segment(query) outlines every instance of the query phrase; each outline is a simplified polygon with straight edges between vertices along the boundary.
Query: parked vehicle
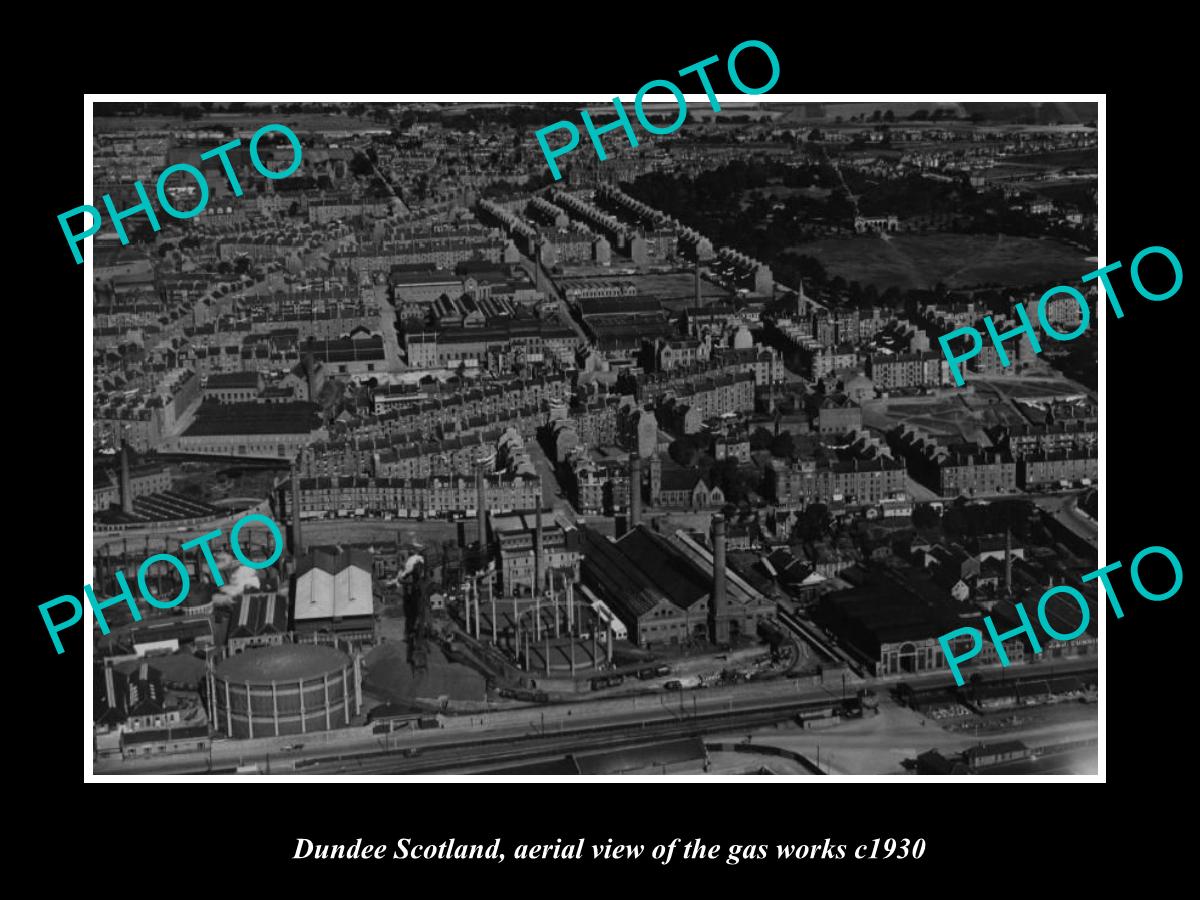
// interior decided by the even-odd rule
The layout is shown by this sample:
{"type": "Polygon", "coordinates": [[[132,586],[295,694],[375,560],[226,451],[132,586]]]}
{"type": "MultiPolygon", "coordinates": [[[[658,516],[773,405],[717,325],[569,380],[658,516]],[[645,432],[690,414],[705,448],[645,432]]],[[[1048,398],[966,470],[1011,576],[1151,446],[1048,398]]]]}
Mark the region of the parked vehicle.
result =
{"type": "Polygon", "coordinates": [[[622,684],[625,676],[618,674],[607,676],[599,676],[592,678],[590,683],[592,690],[600,690],[609,687],[617,686],[622,684]]]}
{"type": "Polygon", "coordinates": [[[682,682],[678,680],[673,680],[665,683],[664,688],[669,691],[677,691],[682,690],[683,686],[682,682]]]}

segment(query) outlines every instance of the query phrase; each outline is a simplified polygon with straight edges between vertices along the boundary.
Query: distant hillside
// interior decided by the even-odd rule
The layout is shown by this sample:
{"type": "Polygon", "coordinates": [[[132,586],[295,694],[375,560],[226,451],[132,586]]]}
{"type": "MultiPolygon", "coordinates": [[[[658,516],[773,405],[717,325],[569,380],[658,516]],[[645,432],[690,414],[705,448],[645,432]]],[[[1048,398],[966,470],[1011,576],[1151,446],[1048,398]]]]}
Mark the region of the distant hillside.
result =
{"type": "Polygon", "coordinates": [[[1086,102],[1027,103],[1020,102],[971,102],[961,104],[969,114],[981,115],[985,121],[1038,125],[1054,122],[1073,124],[1081,124],[1095,121],[1097,117],[1097,104],[1086,102]]]}

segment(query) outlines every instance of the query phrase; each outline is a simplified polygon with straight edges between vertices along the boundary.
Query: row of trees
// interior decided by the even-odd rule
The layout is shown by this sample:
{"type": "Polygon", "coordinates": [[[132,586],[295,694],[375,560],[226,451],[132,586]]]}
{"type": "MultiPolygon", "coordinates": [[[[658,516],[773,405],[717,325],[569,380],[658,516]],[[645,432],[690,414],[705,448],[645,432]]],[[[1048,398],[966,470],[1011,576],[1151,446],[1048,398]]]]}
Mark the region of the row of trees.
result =
{"type": "Polygon", "coordinates": [[[951,502],[940,514],[936,508],[926,502],[915,507],[912,516],[913,526],[920,530],[927,532],[940,529],[948,538],[955,539],[1001,533],[1010,528],[1015,539],[1026,540],[1034,536],[1035,530],[1041,527],[1037,525],[1036,506],[1032,501],[1021,499],[1001,500],[984,504],[974,504],[961,499],[951,502]]]}

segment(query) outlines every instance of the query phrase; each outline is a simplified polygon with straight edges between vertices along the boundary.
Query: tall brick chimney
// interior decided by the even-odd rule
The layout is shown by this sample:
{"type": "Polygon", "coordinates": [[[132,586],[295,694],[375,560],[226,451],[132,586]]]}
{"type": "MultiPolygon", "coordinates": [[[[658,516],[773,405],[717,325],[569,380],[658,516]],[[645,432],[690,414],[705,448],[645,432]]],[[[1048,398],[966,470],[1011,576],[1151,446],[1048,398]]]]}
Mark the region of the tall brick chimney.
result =
{"type": "Polygon", "coordinates": [[[133,511],[133,500],[131,486],[127,442],[122,438],[120,454],[120,480],[119,485],[121,511],[131,515],[133,511]]]}
{"type": "Polygon", "coordinates": [[[319,390],[317,389],[316,366],[315,358],[312,352],[309,351],[304,354],[303,361],[306,378],[308,397],[309,402],[316,403],[318,399],[319,390]]]}
{"type": "Polygon", "coordinates": [[[640,456],[635,453],[631,458],[630,481],[629,489],[630,493],[629,508],[629,530],[635,529],[640,524],[641,518],[642,488],[642,465],[640,456]]]}
{"type": "Polygon", "coordinates": [[[480,550],[486,549],[487,544],[486,515],[486,501],[485,478],[482,464],[477,469],[476,476],[478,539],[480,550]]]}
{"type": "Polygon", "coordinates": [[[534,556],[534,582],[533,593],[535,597],[542,591],[543,563],[543,536],[541,480],[539,476],[538,483],[538,504],[536,512],[536,522],[534,556]]]}
{"type": "Polygon", "coordinates": [[[292,521],[292,533],[293,553],[298,561],[303,553],[303,544],[301,528],[300,504],[300,481],[297,467],[293,465],[291,469],[291,486],[290,509],[292,521]]]}
{"type": "Polygon", "coordinates": [[[709,607],[710,633],[715,644],[723,644],[729,642],[729,622],[725,614],[727,601],[726,592],[726,524],[724,516],[718,514],[713,516],[712,525],[713,553],[713,587],[709,607]]]}
{"type": "Polygon", "coordinates": [[[1004,573],[1005,581],[1005,594],[1011,597],[1012,589],[1012,553],[1011,528],[1006,528],[1005,539],[1005,569],[1004,573]]]}

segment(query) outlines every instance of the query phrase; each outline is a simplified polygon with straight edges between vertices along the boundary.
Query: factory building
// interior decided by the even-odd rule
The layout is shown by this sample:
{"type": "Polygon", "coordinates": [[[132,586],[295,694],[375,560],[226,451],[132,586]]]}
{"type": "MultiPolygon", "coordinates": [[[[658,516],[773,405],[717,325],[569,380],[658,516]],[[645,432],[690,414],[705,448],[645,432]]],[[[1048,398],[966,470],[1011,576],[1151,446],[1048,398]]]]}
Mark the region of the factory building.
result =
{"type": "Polygon", "coordinates": [[[288,607],[286,599],[273,592],[245,591],[238,599],[229,623],[226,644],[229,654],[236,654],[257,647],[278,645],[284,643],[288,632],[288,607]]]}
{"type": "Polygon", "coordinates": [[[132,503],[134,499],[169,491],[172,485],[172,476],[167,466],[159,464],[128,465],[127,457],[123,457],[120,468],[98,468],[94,470],[93,511],[105,510],[116,504],[128,505],[128,511],[132,513],[132,503]]]}
{"type": "Polygon", "coordinates": [[[226,403],[237,403],[254,402],[263,389],[265,383],[261,372],[254,371],[218,373],[207,376],[204,387],[204,401],[226,403]]]}
{"type": "Polygon", "coordinates": [[[359,656],[353,659],[333,647],[308,644],[284,644],[276,646],[252,649],[210,665],[207,676],[210,717],[218,731],[231,738],[249,738],[321,732],[350,725],[361,708],[361,665],[359,656]]]}
{"type": "Polygon", "coordinates": [[[491,532],[498,548],[499,561],[504,597],[529,595],[538,582],[545,591],[544,580],[547,572],[569,570],[572,582],[578,580],[581,553],[576,529],[567,531],[548,514],[537,512],[491,517],[491,532]],[[541,549],[540,560],[538,552],[539,544],[541,549]]]}
{"type": "Polygon", "coordinates": [[[235,403],[203,405],[190,427],[167,448],[177,452],[231,456],[293,458],[306,446],[316,440],[325,440],[328,435],[319,420],[315,406],[307,401],[275,404],[235,403]]]}
{"type": "Polygon", "coordinates": [[[314,547],[303,556],[297,564],[293,605],[292,624],[297,641],[369,643],[375,643],[375,627],[372,585],[372,559],[365,551],[353,549],[343,550],[332,547],[314,547]]]}
{"type": "Polygon", "coordinates": [[[582,585],[622,621],[631,641],[643,647],[679,643],[696,638],[722,644],[743,635],[754,635],[757,621],[774,615],[775,604],[725,567],[725,522],[721,516],[713,517],[712,551],[680,532],[670,539],[639,525],[614,542],[587,527],[579,528],[584,555],[581,571],[582,585]]]}
{"type": "Polygon", "coordinates": [[[958,627],[952,615],[940,610],[931,610],[906,593],[884,587],[867,586],[826,595],[818,604],[819,620],[834,631],[841,640],[851,645],[864,658],[870,661],[873,675],[910,674],[947,669],[946,662],[937,637],[958,627]]]}

